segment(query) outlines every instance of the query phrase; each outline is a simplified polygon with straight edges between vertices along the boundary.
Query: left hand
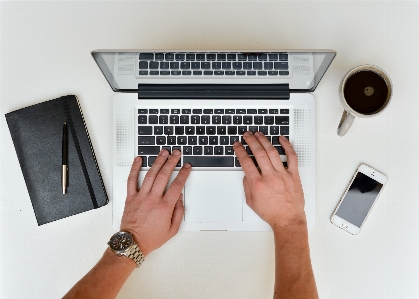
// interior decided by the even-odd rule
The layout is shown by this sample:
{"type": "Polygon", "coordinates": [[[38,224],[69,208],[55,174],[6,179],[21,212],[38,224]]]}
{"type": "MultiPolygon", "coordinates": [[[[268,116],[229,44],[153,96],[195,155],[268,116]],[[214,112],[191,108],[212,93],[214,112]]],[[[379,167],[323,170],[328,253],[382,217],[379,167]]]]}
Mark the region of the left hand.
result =
{"type": "Polygon", "coordinates": [[[124,212],[121,223],[121,231],[126,231],[133,234],[134,239],[145,256],[165,243],[178,232],[184,213],[184,209],[181,192],[191,171],[191,164],[184,164],[177,176],[166,192],[164,192],[173,171],[181,156],[180,151],[176,150],[169,156],[168,150],[162,150],[147,173],[142,184],[141,188],[138,189],[138,179],[142,161],[141,157],[136,157],[132,165],[131,171],[128,178],[127,195],[124,212]]]}

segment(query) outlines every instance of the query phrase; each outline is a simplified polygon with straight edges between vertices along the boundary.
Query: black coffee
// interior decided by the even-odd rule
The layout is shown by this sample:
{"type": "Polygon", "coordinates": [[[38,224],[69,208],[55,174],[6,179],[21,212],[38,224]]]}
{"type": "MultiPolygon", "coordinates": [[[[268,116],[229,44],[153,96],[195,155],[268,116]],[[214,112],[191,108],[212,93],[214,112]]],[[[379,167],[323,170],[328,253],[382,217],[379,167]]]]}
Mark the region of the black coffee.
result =
{"type": "Polygon", "coordinates": [[[389,91],[385,80],[378,74],[372,71],[359,71],[348,78],[344,88],[344,96],[347,103],[352,109],[361,114],[373,114],[379,112],[385,106],[389,91]]]}

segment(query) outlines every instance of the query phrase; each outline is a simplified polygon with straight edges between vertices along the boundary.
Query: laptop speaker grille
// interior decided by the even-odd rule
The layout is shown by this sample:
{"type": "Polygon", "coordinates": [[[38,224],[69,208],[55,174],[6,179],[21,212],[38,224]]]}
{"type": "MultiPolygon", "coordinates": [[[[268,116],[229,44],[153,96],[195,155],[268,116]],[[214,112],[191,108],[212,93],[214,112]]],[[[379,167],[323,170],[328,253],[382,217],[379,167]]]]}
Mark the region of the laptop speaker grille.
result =
{"type": "Polygon", "coordinates": [[[132,117],[129,117],[126,113],[115,111],[116,116],[115,119],[115,136],[116,140],[115,145],[115,152],[116,166],[131,166],[133,158],[134,138],[134,133],[132,123],[132,117]]]}
{"type": "Polygon", "coordinates": [[[293,56],[293,70],[295,75],[300,75],[305,76],[310,75],[310,56],[311,54],[308,55],[304,53],[294,53],[293,56]]]}
{"type": "Polygon", "coordinates": [[[310,133],[310,130],[308,130],[312,124],[312,114],[311,110],[307,109],[294,109],[294,148],[298,157],[298,161],[299,167],[307,167],[311,166],[313,157],[313,152],[312,147],[314,146],[314,142],[310,133]]]}
{"type": "Polygon", "coordinates": [[[135,73],[135,54],[133,53],[119,53],[117,57],[117,75],[134,75],[135,73]]]}

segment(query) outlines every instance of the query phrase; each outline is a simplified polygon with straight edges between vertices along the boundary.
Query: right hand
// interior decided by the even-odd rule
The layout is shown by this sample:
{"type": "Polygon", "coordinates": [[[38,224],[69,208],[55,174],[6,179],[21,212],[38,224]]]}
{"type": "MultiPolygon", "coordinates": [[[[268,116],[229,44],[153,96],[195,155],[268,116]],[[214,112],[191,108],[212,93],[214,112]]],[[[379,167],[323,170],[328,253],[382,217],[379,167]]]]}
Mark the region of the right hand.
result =
{"type": "Polygon", "coordinates": [[[246,202],[252,210],[271,226],[274,231],[283,227],[299,224],[306,224],[306,219],[304,209],[304,195],[298,171],[298,165],[297,156],[291,144],[286,138],[281,136],[279,141],[286,152],[288,168],[284,167],[278,152],[267,138],[263,134],[258,132],[254,134],[246,132],[243,136],[254,155],[260,169],[260,172],[255,165],[240,142],[234,143],[234,148],[236,155],[245,174],[243,181],[244,189],[246,198],[246,202]]]}

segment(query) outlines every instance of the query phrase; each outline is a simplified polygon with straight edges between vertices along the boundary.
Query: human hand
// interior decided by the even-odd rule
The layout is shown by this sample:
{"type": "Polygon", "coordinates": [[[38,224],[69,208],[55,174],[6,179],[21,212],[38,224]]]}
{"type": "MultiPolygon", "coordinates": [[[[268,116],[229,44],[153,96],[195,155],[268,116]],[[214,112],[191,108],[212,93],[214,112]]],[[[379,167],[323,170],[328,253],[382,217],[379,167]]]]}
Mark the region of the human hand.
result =
{"type": "Polygon", "coordinates": [[[258,132],[254,134],[247,132],[243,135],[256,160],[260,171],[258,170],[253,161],[248,155],[240,141],[233,144],[236,155],[245,174],[243,181],[244,189],[246,198],[246,202],[252,210],[271,226],[273,230],[290,225],[306,223],[306,219],[304,209],[304,195],[298,171],[298,165],[297,156],[291,144],[285,137],[281,136],[279,141],[285,151],[287,158],[288,170],[283,165],[280,156],[269,140],[263,134],[258,132]]]}
{"type": "Polygon", "coordinates": [[[181,154],[178,150],[173,151],[170,157],[168,150],[162,150],[151,167],[148,171],[140,188],[138,190],[138,179],[142,161],[141,157],[136,157],[134,161],[128,178],[127,191],[127,196],[121,223],[121,230],[132,233],[134,238],[145,257],[152,251],[160,247],[178,232],[184,213],[184,209],[181,192],[191,171],[191,164],[184,164],[177,176],[166,192],[164,192],[173,171],[180,158],[181,154]]]}

